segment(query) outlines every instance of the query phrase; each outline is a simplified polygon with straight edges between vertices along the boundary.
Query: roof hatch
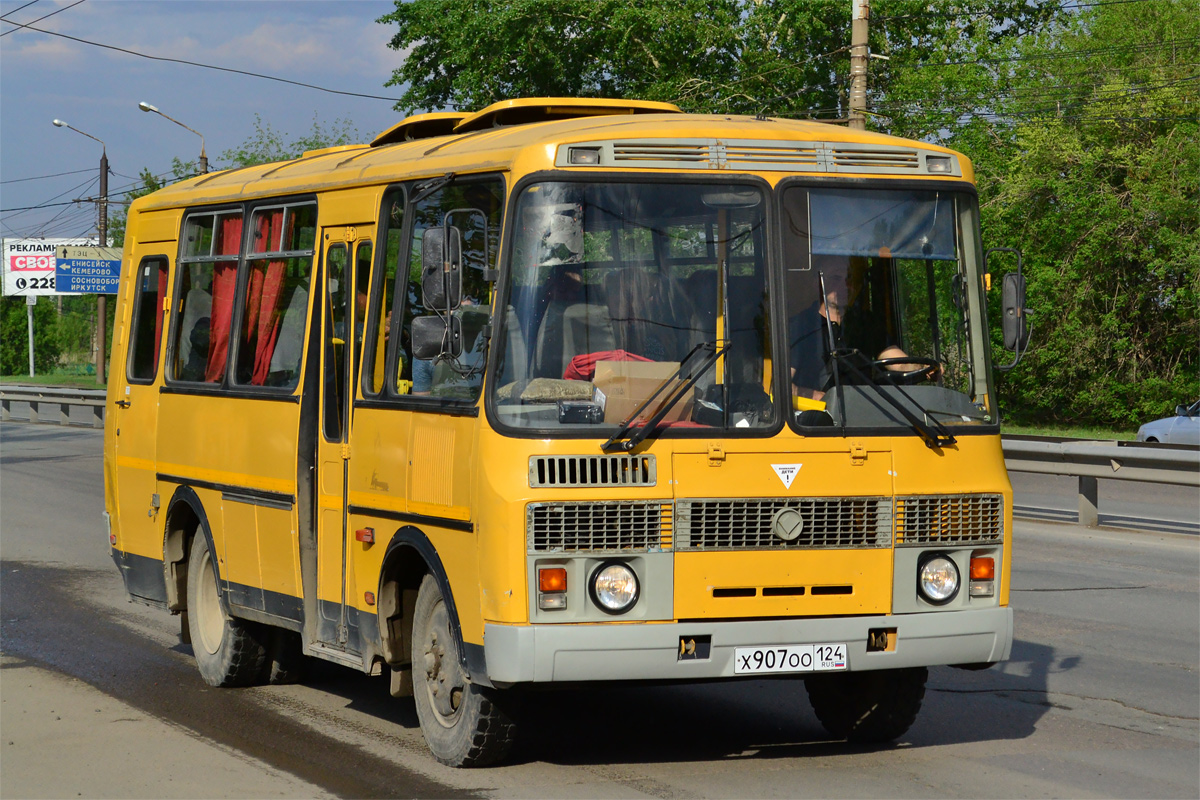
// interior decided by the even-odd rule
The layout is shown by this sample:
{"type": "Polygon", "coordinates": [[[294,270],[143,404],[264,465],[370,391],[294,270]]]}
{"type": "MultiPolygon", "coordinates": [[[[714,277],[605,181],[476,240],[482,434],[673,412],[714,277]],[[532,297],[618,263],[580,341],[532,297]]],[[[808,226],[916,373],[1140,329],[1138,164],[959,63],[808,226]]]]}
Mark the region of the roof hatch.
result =
{"type": "Polygon", "coordinates": [[[468,117],[467,113],[453,112],[434,112],[409,116],[377,136],[371,143],[372,148],[402,142],[448,135],[453,132],[456,125],[468,117]]]}
{"type": "Polygon", "coordinates": [[[454,127],[453,132],[459,134],[499,127],[593,116],[626,115],[657,113],[682,113],[681,109],[674,104],[650,101],[596,98],[523,98],[497,102],[465,118],[454,127]]]}

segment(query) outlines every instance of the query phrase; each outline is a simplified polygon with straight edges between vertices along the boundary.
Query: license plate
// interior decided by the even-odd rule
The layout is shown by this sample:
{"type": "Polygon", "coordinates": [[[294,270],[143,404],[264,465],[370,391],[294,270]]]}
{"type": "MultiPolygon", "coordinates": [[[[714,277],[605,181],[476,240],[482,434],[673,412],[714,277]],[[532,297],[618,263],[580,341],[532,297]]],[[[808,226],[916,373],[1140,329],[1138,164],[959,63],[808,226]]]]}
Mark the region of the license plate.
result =
{"type": "Polygon", "coordinates": [[[739,647],[735,649],[735,674],[754,674],[843,670],[847,669],[846,643],[823,643],[808,645],[790,645],[739,647]]]}

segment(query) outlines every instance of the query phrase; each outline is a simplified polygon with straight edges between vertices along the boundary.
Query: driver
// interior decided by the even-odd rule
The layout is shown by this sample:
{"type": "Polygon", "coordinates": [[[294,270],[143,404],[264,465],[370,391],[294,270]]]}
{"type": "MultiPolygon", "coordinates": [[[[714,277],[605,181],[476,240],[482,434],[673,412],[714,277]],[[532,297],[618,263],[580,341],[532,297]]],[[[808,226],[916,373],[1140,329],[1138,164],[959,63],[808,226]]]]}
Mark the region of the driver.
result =
{"type": "MultiPolygon", "coordinates": [[[[877,353],[876,359],[902,358],[909,355],[894,342],[888,341],[884,321],[871,315],[861,302],[866,281],[867,259],[858,257],[831,257],[816,266],[824,280],[826,295],[790,318],[788,326],[789,362],[793,395],[819,401],[823,399],[826,389],[832,382],[832,370],[830,354],[830,329],[835,349],[854,347],[865,353],[877,353]]],[[[898,363],[886,365],[889,370],[903,372],[919,369],[921,364],[898,363]]]]}

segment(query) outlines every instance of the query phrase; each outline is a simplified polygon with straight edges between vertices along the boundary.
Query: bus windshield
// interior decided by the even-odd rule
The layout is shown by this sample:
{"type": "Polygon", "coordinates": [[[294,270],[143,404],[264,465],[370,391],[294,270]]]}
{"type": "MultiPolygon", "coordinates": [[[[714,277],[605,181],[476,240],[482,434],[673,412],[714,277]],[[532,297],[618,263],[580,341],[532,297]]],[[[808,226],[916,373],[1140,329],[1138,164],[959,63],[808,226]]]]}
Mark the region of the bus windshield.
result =
{"type": "Polygon", "coordinates": [[[626,423],[649,420],[664,409],[659,425],[668,428],[769,428],[775,421],[768,356],[770,337],[766,274],[765,193],[755,185],[726,183],[543,182],[531,184],[520,193],[516,207],[509,286],[497,381],[492,382],[494,407],[501,422],[514,427],[595,433],[626,423]],[[722,347],[721,359],[704,357],[722,347]],[[672,393],[680,395],[672,406],[665,402],[672,393]]]}
{"type": "Polygon", "coordinates": [[[995,422],[985,356],[982,289],[974,261],[975,203],[971,196],[943,191],[791,186],[782,191],[788,363],[795,422],[802,427],[845,426],[861,427],[960,426],[995,422]]]}

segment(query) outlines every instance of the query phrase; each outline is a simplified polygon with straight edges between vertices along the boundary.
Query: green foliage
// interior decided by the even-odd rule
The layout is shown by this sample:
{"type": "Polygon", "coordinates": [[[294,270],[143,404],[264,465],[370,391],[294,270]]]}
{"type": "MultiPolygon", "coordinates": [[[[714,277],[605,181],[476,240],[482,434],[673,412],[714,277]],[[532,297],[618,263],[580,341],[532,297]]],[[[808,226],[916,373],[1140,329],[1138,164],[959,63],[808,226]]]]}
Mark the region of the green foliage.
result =
{"type": "Polygon", "coordinates": [[[294,137],[277,131],[259,115],[255,113],[254,132],[239,145],[223,152],[219,160],[227,167],[241,167],[299,158],[305,151],[361,142],[361,138],[356,128],[347,120],[339,118],[325,125],[314,113],[311,129],[307,133],[294,137]]]}
{"type": "MultiPolygon", "coordinates": [[[[850,4],[847,0],[628,0],[447,0],[396,1],[396,9],[378,21],[398,28],[388,46],[408,54],[386,85],[405,87],[397,109],[406,112],[450,106],[474,110],[499,100],[525,96],[625,97],[674,102],[693,112],[843,117],[849,68],[850,4]]],[[[1057,11],[1057,3],[1016,0],[979,0],[967,4],[945,0],[895,0],[873,4],[872,49],[885,54],[898,47],[919,58],[968,57],[976,53],[975,36],[987,43],[1025,34],[1057,11]],[[1013,22],[1002,28],[974,23],[947,27],[944,16],[964,7],[1013,22]]],[[[873,95],[885,95],[893,76],[886,62],[876,61],[873,95]]]]}
{"type": "MultiPolygon", "coordinates": [[[[28,352],[28,322],[26,300],[24,296],[5,296],[0,299],[0,375],[28,375],[29,369],[28,352]]],[[[57,338],[57,315],[53,299],[42,297],[33,309],[35,357],[35,372],[42,373],[49,371],[58,363],[59,345],[57,338]]]]}

